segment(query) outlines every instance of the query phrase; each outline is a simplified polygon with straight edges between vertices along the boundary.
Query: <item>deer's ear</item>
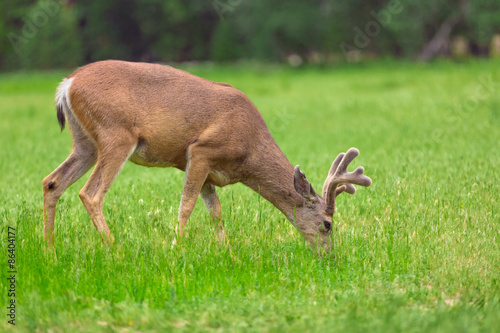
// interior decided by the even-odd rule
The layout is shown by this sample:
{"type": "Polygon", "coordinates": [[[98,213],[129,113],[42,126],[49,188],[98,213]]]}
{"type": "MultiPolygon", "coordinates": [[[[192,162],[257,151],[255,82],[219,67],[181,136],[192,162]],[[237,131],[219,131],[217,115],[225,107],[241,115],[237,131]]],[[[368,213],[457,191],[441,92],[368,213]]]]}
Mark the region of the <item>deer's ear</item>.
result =
{"type": "Polygon", "coordinates": [[[305,176],[305,174],[300,170],[300,166],[298,165],[297,165],[294,170],[294,187],[298,194],[299,194],[306,199],[310,199],[313,192],[312,188],[310,183],[305,176]]]}

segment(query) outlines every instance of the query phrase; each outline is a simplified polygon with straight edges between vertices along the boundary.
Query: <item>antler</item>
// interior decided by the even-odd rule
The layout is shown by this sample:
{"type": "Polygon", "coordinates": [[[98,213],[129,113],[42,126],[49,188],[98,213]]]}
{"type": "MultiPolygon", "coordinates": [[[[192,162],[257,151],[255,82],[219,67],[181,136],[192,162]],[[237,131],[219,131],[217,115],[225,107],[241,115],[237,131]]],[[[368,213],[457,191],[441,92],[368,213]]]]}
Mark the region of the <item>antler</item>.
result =
{"type": "Polygon", "coordinates": [[[363,174],[364,168],[360,166],[354,172],[347,172],[347,167],[353,159],[359,155],[359,151],[355,148],[350,148],[346,154],[342,153],[337,156],[332,165],[323,187],[323,197],[325,198],[326,208],[326,213],[332,216],[335,211],[335,200],[338,195],[344,191],[351,194],[355,193],[356,189],[353,184],[364,186],[370,186],[372,182],[371,179],[363,174]]]}

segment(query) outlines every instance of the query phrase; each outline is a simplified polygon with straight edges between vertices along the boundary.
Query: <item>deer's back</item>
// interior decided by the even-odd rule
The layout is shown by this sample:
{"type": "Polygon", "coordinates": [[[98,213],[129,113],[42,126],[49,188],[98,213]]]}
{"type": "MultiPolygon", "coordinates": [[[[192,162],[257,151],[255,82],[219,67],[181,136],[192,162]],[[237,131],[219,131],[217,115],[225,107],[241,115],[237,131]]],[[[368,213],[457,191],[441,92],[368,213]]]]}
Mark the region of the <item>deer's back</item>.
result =
{"type": "Polygon", "coordinates": [[[68,77],[73,79],[69,92],[72,110],[79,121],[93,139],[97,142],[108,139],[103,133],[107,133],[111,136],[126,132],[133,135],[137,140],[137,148],[131,157],[131,161],[145,166],[174,166],[184,170],[186,164],[186,153],[189,146],[195,142],[216,148],[220,151],[214,158],[219,160],[244,159],[259,136],[269,135],[265,122],[255,107],[244,94],[229,85],[210,81],[171,67],[162,65],[116,61],[102,61],[79,68],[68,77]]]}

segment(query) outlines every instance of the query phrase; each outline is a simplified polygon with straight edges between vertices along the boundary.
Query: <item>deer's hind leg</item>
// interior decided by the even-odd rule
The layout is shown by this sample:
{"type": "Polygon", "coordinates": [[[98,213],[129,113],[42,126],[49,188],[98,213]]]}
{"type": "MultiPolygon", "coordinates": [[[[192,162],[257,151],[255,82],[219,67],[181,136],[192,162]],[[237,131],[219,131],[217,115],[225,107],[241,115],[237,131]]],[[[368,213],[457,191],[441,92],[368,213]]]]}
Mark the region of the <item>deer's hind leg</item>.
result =
{"type": "Polygon", "coordinates": [[[97,150],[94,143],[86,133],[81,128],[69,114],[68,118],[72,133],[74,142],[72,151],[69,157],[56,169],[49,175],[43,179],[43,197],[44,207],[43,211],[44,227],[44,236],[49,246],[54,246],[54,223],[56,206],[59,199],[66,189],[79,179],[95,164],[97,156],[97,150]]]}
{"type": "Polygon", "coordinates": [[[87,182],[80,192],[79,195],[94,225],[101,235],[102,240],[106,243],[111,244],[114,239],[110,232],[103,215],[103,207],[104,197],[125,163],[136,148],[137,142],[131,134],[120,132],[115,133],[111,132],[106,134],[107,142],[99,142],[98,147],[98,154],[96,166],[93,171],[87,182]]]}

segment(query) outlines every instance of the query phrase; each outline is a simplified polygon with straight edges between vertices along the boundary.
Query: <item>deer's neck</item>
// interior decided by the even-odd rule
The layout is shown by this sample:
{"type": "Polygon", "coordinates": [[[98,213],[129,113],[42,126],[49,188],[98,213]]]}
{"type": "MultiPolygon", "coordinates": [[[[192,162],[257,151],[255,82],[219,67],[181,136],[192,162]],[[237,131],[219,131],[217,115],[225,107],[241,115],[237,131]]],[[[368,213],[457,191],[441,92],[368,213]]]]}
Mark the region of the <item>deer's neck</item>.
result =
{"type": "Polygon", "coordinates": [[[249,166],[249,173],[248,178],[242,182],[251,188],[275,206],[294,224],[294,212],[295,206],[301,203],[301,196],[295,191],[293,178],[294,170],[292,165],[274,141],[273,144],[265,147],[265,149],[259,149],[259,156],[253,156],[249,166]]]}

